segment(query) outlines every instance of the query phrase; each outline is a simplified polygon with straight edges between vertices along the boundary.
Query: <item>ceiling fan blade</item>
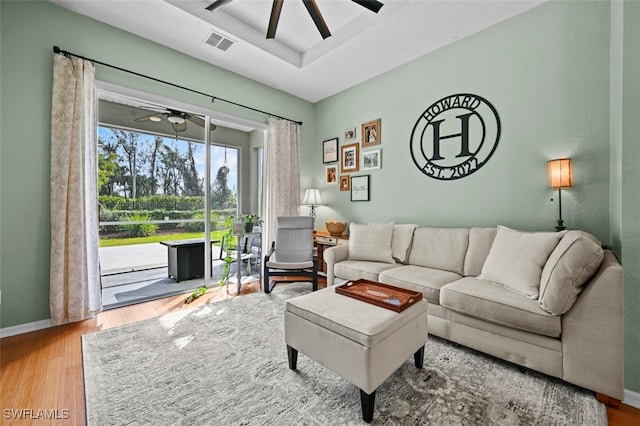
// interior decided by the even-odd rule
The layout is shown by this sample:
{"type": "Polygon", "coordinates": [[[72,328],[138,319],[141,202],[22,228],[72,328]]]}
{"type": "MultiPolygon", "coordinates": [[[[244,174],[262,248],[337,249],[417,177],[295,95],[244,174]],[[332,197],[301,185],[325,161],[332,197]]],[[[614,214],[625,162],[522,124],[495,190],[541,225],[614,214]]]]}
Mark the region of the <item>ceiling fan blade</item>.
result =
{"type": "Polygon", "coordinates": [[[280,17],[280,15],[283,3],[284,0],[274,0],[272,5],[272,9],[267,32],[266,38],[271,39],[275,38],[275,36],[280,17]]]}
{"type": "Polygon", "coordinates": [[[140,117],[135,119],[136,122],[141,122],[151,120],[155,117],[158,119],[152,121],[159,121],[159,119],[165,114],[161,113],[154,113],[156,114],[151,114],[146,116],[140,117]]]}
{"type": "Polygon", "coordinates": [[[315,0],[302,0],[309,13],[321,35],[324,40],[332,35],[331,34],[321,13],[317,5],[315,0]]]}
{"type": "Polygon", "coordinates": [[[221,8],[227,4],[233,1],[234,0],[216,0],[209,4],[210,5],[206,7],[206,10],[213,12],[221,8]]]}
{"type": "Polygon", "coordinates": [[[173,128],[175,132],[181,132],[186,130],[187,128],[186,121],[181,122],[183,123],[171,123],[173,128]]]}
{"type": "Polygon", "coordinates": [[[384,4],[379,1],[375,0],[351,0],[354,2],[366,8],[375,13],[378,13],[380,9],[381,9],[383,5],[384,4]]]}
{"type": "Polygon", "coordinates": [[[204,127],[205,125],[205,121],[201,118],[197,116],[193,116],[189,114],[187,114],[185,118],[190,121],[199,126],[204,127]]]}

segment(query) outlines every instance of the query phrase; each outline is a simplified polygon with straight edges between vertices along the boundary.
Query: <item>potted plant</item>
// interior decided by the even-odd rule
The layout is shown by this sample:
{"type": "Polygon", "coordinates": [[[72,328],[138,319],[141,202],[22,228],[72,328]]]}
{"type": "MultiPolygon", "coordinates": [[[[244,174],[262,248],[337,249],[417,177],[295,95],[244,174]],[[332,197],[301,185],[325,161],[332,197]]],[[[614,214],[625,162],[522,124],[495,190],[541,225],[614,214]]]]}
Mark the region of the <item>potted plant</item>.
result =
{"type": "Polygon", "coordinates": [[[253,214],[247,214],[242,216],[244,220],[244,229],[246,233],[249,233],[253,231],[253,227],[256,226],[261,226],[263,222],[263,221],[260,217],[260,216],[253,214]]]}

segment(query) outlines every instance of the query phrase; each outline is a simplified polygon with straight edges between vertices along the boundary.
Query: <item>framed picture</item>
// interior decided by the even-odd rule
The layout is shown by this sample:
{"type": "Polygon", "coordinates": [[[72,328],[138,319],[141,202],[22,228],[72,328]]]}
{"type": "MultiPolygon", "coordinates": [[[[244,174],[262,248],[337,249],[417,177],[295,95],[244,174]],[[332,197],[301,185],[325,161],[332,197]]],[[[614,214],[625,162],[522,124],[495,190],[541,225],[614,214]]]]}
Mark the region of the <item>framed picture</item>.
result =
{"type": "Polygon", "coordinates": [[[338,170],[337,164],[335,165],[326,166],[325,177],[325,183],[328,184],[337,184],[338,170]]]}
{"type": "Polygon", "coordinates": [[[327,140],[323,141],[323,163],[325,164],[339,161],[338,160],[338,138],[334,138],[327,140]]]}
{"type": "Polygon", "coordinates": [[[362,170],[371,169],[381,169],[381,149],[373,150],[363,152],[362,157],[362,170]]]}
{"type": "Polygon", "coordinates": [[[377,119],[362,124],[362,144],[363,148],[367,147],[381,144],[381,119],[377,119]]]}
{"type": "Polygon", "coordinates": [[[360,176],[351,176],[351,201],[369,201],[369,175],[364,175],[360,176]]]}
{"type": "Polygon", "coordinates": [[[344,139],[347,140],[352,140],[356,138],[356,128],[354,127],[352,128],[346,129],[344,133],[344,139]]]}
{"type": "Polygon", "coordinates": [[[340,191],[349,191],[350,189],[350,180],[348,175],[342,175],[344,176],[340,176],[340,191]]]}
{"type": "Polygon", "coordinates": [[[340,168],[340,173],[346,173],[355,172],[359,171],[359,143],[345,145],[341,147],[340,168]]]}

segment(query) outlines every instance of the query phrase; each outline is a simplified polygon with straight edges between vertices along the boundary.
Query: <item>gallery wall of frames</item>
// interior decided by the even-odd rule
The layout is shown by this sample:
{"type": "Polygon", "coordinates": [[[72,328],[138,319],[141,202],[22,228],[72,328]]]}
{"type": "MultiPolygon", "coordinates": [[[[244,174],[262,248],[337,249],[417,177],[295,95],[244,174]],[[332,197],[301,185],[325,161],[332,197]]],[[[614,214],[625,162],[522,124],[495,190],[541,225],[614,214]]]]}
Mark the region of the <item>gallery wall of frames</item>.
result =
{"type": "Polygon", "coordinates": [[[382,138],[381,119],[379,118],[361,124],[360,129],[354,127],[346,129],[341,142],[339,137],[328,139],[322,142],[322,158],[325,165],[325,184],[334,185],[341,191],[349,191],[351,201],[370,201],[370,175],[361,173],[381,168],[381,151],[382,138]]]}

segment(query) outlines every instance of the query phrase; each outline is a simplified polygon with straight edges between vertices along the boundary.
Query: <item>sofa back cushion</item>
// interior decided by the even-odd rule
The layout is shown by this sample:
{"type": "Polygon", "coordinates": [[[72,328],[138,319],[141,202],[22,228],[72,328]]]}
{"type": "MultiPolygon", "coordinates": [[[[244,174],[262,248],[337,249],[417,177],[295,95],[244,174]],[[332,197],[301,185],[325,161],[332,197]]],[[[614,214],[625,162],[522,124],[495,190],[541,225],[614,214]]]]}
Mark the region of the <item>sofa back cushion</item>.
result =
{"type": "Polygon", "coordinates": [[[349,249],[348,260],[360,260],[390,263],[395,263],[393,258],[391,245],[394,228],[394,224],[361,224],[351,223],[349,229],[350,229],[349,238],[349,249]]]}
{"type": "Polygon", "coordinates": [[[604,257],[604,252],[599,242],[594,236],[582,231],[568,231],[551,254],[543,269],[541,278],[539,306],[551,314],[560,315],[566,313],[573,305],[582,290],[584,285],[598,269],[604,257]]]}
{"type": "Polygon", "coordinates": [[[462,275],[463,271],[465,255],[468,245],[469,233],[469,229],[436,228],[420,227],[414,231],[413,241],[409,256],[409,264],[444,270],[454,272],[462,275]]]}
{"type": "Polygon", "coordinates": [[[543,268],[551,253],[555,248],[564,234],[560,232],[523,232],[510,229],[502,226],[498,226],[497,233],[487,258],[484,264],[479,278],[492,282],[524,295],[531,299],[537,299],[539,295],[539,288],[543,268]]]}
{"type": "Polygon", "coordinates": [[[480,275],[483,266],[489,253],[497,232],[497,227],[475,227],[469,229],[469,243],[464,262],[464,275],[476,277],[480,275]]]}
{"type": "Polygon", "coordinates": [[[419,226],[412,224],[396,224],[394,226],[391,246],[392,250],[392,256],[396,262],[404,264],[408,262],[409,253],[413,238],[414,231],[419,226]]]}

